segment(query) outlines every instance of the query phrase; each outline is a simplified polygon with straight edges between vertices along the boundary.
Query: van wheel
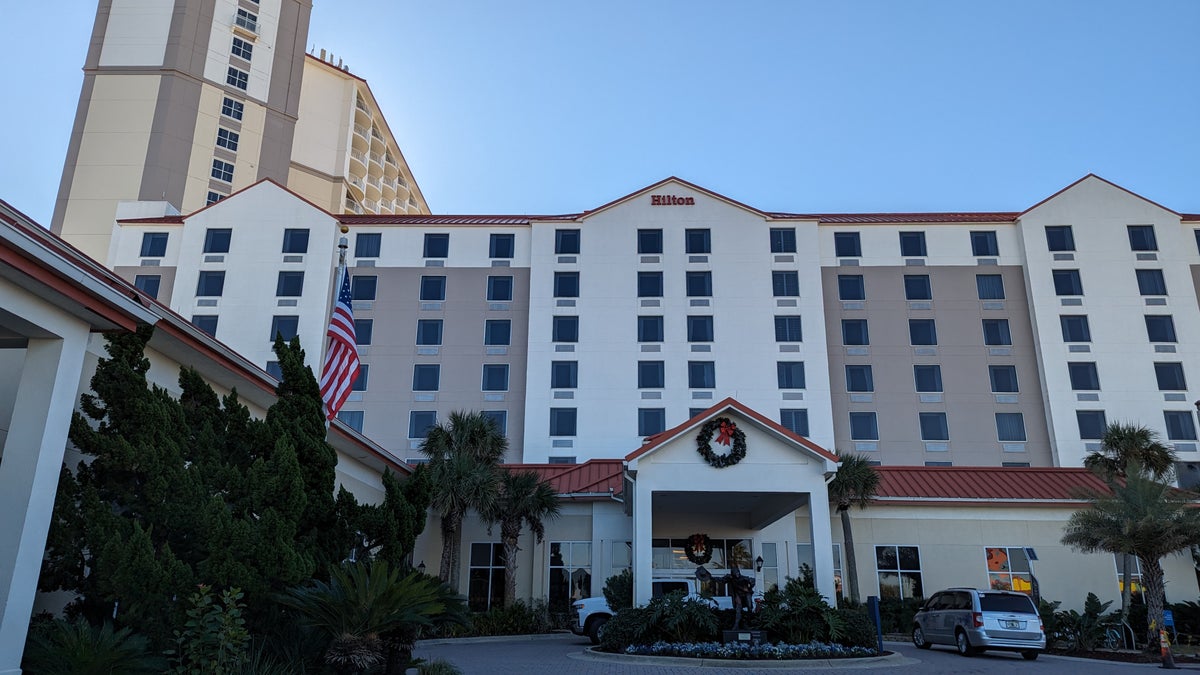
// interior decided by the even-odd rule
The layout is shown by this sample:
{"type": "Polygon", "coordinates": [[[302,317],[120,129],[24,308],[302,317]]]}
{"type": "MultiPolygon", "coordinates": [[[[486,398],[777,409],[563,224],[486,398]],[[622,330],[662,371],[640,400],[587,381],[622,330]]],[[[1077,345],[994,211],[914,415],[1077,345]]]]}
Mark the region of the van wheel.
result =
{"type": "Polygon", "coordinates": [[[918,625],[914,625],[912,632],[912,641],[915,646],[920,649],[930,649],[933,645],[925,639],[922,628],[918,625]]]}
{"type": "Polygon", "coordinates": [[[593,645],[599,645],[604,626],[608,621],[610,617],[606,616],[597,616],[588,621],[587,634],[590,640],[593,645]]]}
{"type": "Polygon", "coordinates": [[[1025,660],[1033,661],[1037,659],[1039,655],[1039,651],[1024,651],[1020,653],[1025,660]]]}
{"type": "Polygon", "coordinates": [[[955,640],[955,645],[959,654],[966,657],[974,656],[978,651],[973,647],[971,645],[965,631],[960,629],[956,631],[955,640]]]}

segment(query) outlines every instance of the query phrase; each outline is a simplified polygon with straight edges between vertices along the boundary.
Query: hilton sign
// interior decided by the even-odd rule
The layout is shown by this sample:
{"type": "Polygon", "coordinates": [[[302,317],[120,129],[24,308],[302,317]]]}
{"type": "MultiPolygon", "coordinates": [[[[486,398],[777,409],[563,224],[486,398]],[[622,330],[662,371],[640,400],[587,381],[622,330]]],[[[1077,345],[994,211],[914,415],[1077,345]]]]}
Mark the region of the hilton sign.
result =
{"type": "Polygon", "coordinates": [[[656,206],[695,205],[695,201],[693,197],[680,197],[672,195],[651,195],[651,205],[656,206]]]}

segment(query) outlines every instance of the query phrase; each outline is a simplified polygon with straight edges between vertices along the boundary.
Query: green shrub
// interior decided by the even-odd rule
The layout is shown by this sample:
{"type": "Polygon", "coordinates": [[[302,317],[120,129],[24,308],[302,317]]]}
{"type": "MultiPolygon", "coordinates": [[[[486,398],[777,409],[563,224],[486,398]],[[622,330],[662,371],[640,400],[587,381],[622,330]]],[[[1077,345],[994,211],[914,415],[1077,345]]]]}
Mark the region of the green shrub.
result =
{"type": "Polygon", "coordinates": [[[1104,614],[1113,601],[1101,603],[1095,593],[1088,593],[1082,614],[1074,610],[1056,612],[1055,616],[1058,632],[1061,637],[1063,647],[1069,651],[1078,652],[1093,651],[1103,643],[1107,628],[1115,623],[1115,617],[1111,614],[1104,614]]]}
{"type": "Polygon", "coordinates": [[[882,630],[885,634],[892,633],[908,634],[911,629],[914,616],[925,601],[921,598],[907,598],[902,600],[894,598],[881,598],[880,603],[880,609],[882,630]]]}
{"type": "Polygon", "coordinates": [[[517,601],[510,607],[493,608],[485,612],[473,614],[471,618],[471,629],[467,634],[475,636],[493,636],[548,633],[552,628],[545,600],[517,601]]]}
{"type": "Polygon", "coordinates": [[[601,637],[601,650],[619,652],[631,645],[643,645],[658,642],[704,642],[716,639],[720,631],[716,612],[705,603],[685,599],[684,593],[679,592],[652,599],[646,607],[637,607],[621,610],[606,624],[601,637]]]}
{"type": "Polygon", "coordinates": [[[626,647],[637,644],[649,644],[655,641],[652,635],[646,635],[652,628],[647,618],[647,609],[638,607],[620,610],[606,623],[601,634],[600,649],[607,652],[623,652],[626,647]]]}
{"type": "Polygon", "coordinates": [[[435,660],[421,663],[417,666],[417,670],[420,675],[462,675],[463,671],[449,661],[442,659],[435,659],[435,660]]]}
{"type": "Polygon", "coordinates": [[[634,593],[632,573],[627,569],[608,578],[603,586],[603,594],[609,607],[614,613],[633,606],[633,597],[634,593]]]}
{"type": "Polygon", "coordinates": [[[875,625],[865,609],[856,609],[841,608],[833,610],[840,619],[843,626],[841,638],[836,643],[849,647],[860,647],[876,649],[878,645],[875,625]]]}
{"type": "Polygon", "coordinates": [[[188,599],[192,607],[186,611],[188,619],[183,631],[176,631],[176,665],[171,672],[182,675],[224,674],[243,667],[249,658],[250,635],[245,627],[243,595],[239,589],[229,589],[223,592],[219,603],[214,600],[211,587],[202,586],[188,599]]]}
{"type": "Polygon", "coordinates": [[[1039,614],[1047,641],[1047,648],[1053,647],[1062,640],[1062,629],[1058,620],[1059,607],[1061,606],[1061,601],[1048,601],[1041,598],[1038,609],[1039,614]]]}
{"type": "Polygon", "coordinates": [[[815,641],[832,642],[840,641],[844,627],[842,619],[815,589],[805,586],[802,579],[789,579],[782,589],[771,589],[764,596],[758,621],[759,625],[770,634],[772,640],[792,644],[804,644],[815,641]]]}
{"type": "Polygon", "coordinates": [[[160,673],[166,669],[166,661],[162,657],[148,653],[149,642],[144,636],[136,635],[128,627],[117,630],[107,623],[100,627],[91,626],[82,617],[70,622],[63,620],[35,623],[29,635],[22,663],[23,670],[31,675],[107,675],[114,673],[133,675],[160,673]]]}

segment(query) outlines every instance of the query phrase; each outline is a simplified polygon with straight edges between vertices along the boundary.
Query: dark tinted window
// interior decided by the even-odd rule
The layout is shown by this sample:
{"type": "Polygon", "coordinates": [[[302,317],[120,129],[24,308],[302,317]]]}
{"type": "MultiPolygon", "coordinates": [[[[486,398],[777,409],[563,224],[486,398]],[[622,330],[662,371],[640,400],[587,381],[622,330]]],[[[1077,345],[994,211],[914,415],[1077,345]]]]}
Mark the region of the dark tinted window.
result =
{"type": "Polygon", "coordinates": [[[1002,276],[998,274],[976,274],[978,298],[982,300],[1000,300],[1005,298],[1004,286],[1002,276]]]}
{"type": "Polygon", "coordinates": [[[554,272],[554,297],[563,298],[573,298],[579,296],[579,289],[580,285],[578,272],[554,272]]]}
{"type": "Polygon", "coordinates": [[[861,253],[860,236],[858,232],[839,232],[834,234],[835,250],[835,255],[839,257],[860,257],[861,253]]]}
{"type": "Polygon", "coordinates": [[[638,297],[661,297],[663,294],[663,272],[638,272],[637,281],[637,287],[638,297]]]}
{"type": "Polygon", "coordinates": [[[285,229],[282,247],[282,253],[302,254],[307,252],[309,240],[309,229],[285,229]]]}
{"type": "Polygon", "coordinates": [[[771,228],[770,233],[770,244],[771,252],[776,253],[793,253],[797,251],[796,240],[796,232],[794,228],[771,228]]]}
{"type": "Polygon", "coordinates": [[[140,252],[140,257],[161,257],[165,255],[168,238],[168,233],[154,233],[146,232],[143,236],[140,252]]]}
{"type": "Polygon", "coordinates": [[[691,254],[704,254],[711,253],[711,241],[710,230],[706,229],[687,229],[685,232],[685,239],[686,253],[691,254]]]}
{"type": "Polygon", "coordinates": [[[998,255],[998,246],[996,233],[992,231],[976,231],[970,233],[972,248],[972,252],[974,256],[994,256],[998,255]]]}
{"type": "Polygon", "coordinates": [[[213,228],[206,231],[204,246],[204,253],[225,253],[229,252],[231,237],[231,229],[225,228],[213,228]]]}
{"type": "Polygon", "coordinates": [[[990,593],[981,593],[979,598],[981,611],[988,612],[1010,612],[1015,613],[1038,614],[1028,596],[990,593]]]}
{"type": "Polygon", "coordinates": [[[839,300],[865,300],[865,287],[862,275],[838,275],[839,300]]]}
{"type": "Polygon", "coordinates": [[[1136,273],[1137,280],[1140,294],[1146,296],[1156,296],[1167,295],[1167,291],[1162,271],[1158,269],[1138,269],[1136,273]]]}
{"type": "Polygon", "coordinates": [[[364,258],[374,258],[379,257],[381,246],[381,233],[360,233],[356,235],[355,252],[355,257],[364,258]]]}
{"type": "Polygon", "coordinates": [[[660,316],[639,316],[637,323],[638,342],[662,342],[664,339],[664,317],[660,316]]]}
{"type": "Polygon", "coordinates": [[[899,232],[900,252],[901,256],[910,257],[922,257],[927,255],[925,237],[924,232],[899,232]]]}
{"type": "Polygon", "coordinates": [[[444,301],[446,289],[446,276],[421,276],[420,300],[427,301],[444,301]]]}
{"type": "Polygon", "coordinates": [[[492,258],[513,258],[515,249],[515,235],[511,234],[491,234],[489,244],[489,256],[492,258]]]}
{"type": "Polygon", "coordinates": [[[688,366],[689,388],[711,389],[715,387],[715,363],[710,361],[689,361],[688,366]]]}
{"type": "Polygon", "coordinates": [[[552,340],[556,342],[578,342],[579,322],[577,316],[553,316],[552,335],[552,340]]]}
{"type": "Polygon", "coordinates": [[[904,284],[905,296],[907,300],[928,300],[932,299],[932,293],[929,275],[904,275],[904,284]]]}
{"type": "Polygon", "coordinates": [[[1078,296],[1083,295],[1082,283],[1078,270],[1054,270],[1052,274],[1056,295],[1063,296],[1078,296]]]}
{"type": "Polygon", "coordinates": [[[1075,251],[1075,245],[1071,226],[1047,226],[1045,230],[1049,251],[1075,251]]]}
{"type": "Polygon", "coordinates": [[[424,237],[424,246],[423,255],[427,258],[446,258],[448,255],[449,233],[427,233],[424,237]]]}
{"type": "Polygon", "coordinates": [[[363,275],[351,277],[351,292],[353,300],[359,300],[368,301],[376,299],[377,287],[377,277],[372,275],[370,276],[363,275]]]}
{"type": "Polygon", "coordinates": [[[576,229],[560,229],[555,231],[555,254],[580,254],[580,230],[576,229]]]}
{"type": "Polygon", "coordinates": [[[639,229],[637,234],[638,254],[661,254],[663,251],[663,233],[661,229],[639,229]]]}
{"type": "Polygon", "coordinates": [[[1129,225],[1128,231],[1131,248],[1134,251],[1154,251],[1158,250],[1156,239],[1153,226],[1149,225],[1129,225]]]}

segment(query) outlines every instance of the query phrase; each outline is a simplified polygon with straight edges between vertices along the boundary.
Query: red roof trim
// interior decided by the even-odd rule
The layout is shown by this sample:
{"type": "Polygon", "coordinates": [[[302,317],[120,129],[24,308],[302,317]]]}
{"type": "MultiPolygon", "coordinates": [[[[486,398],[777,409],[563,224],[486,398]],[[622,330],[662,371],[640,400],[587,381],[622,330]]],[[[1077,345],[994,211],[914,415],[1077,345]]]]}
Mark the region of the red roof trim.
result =
{"type": "Polygon", "coordinates": [[[503,465],[504,469],[511,471],[532,471],[538,474],[542,479],[551,483],[559,495],[593,495],[597,498],[605,498],[621,493],[623,486],[622,474],[623,462],[618,459],[594,459],[581,464],[523,464],[503,465]]]}
{"type": "Polygon", "coordinates": [[[1128,194],[1164,210],[1176,215],[1180,215],[1179,213],[1130,190],[1105,179],[1093,173],[1088,174],[1070,184],[1021,212],[1018,216],[1023,216],[1087,180],[1090,178],[1094,178],[1128,194]]]}
{"type": "Polygon", "coordinates": [[[984,467],[913,467],[885,466],[876,469],[882,479],[876,496],[888,500],[923,500],[1010,501],[1015,500],[1081,503],[1080,490],[1108,492],[1107,485],[1095,474],[1084,468],[1041,467],[1029,468],[984,467]]]}

